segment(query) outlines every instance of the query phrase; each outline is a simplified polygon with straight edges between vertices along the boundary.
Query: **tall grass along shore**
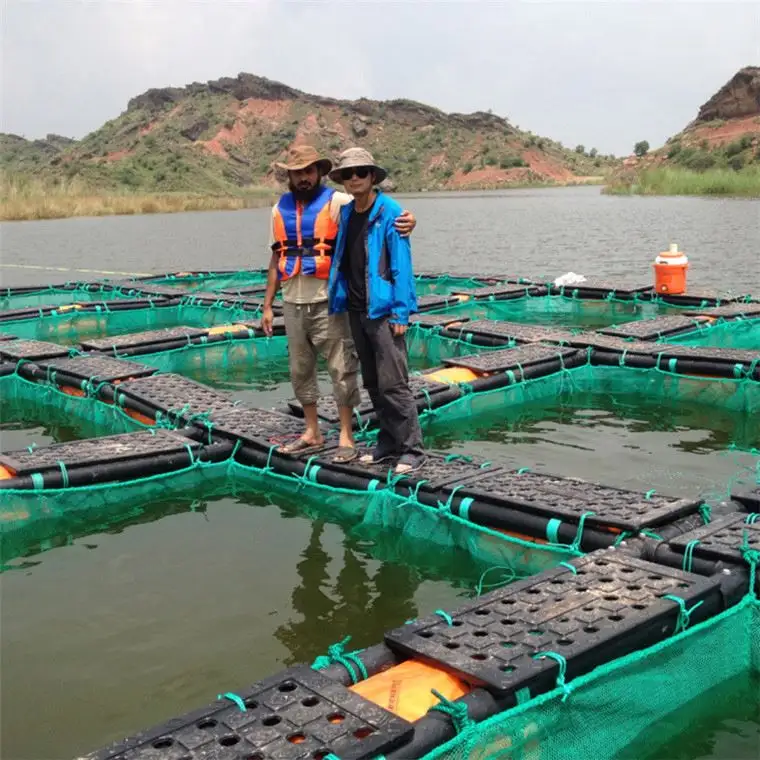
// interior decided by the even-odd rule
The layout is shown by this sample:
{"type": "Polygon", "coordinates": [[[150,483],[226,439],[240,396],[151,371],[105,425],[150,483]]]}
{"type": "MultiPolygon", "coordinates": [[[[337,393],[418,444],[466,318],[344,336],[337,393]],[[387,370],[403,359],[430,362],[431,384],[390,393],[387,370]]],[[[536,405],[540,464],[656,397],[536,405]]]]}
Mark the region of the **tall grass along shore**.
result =
{"type": "Polygon", "coordinates": [[[115,190],[111,191],[105,190],[97,191],[74,180],[53,185],[36,180],[22,181],[11,179],[0,183],[0,221],[36,220],[83,216],[123,215],[208,210],[229,210],[264,206],[273,202],[276,196],[270,188],[257,187],[237,195],[217,195],[186,193],[150,193],[115,190]]]}
{"type": "Polygon", "coordinates": [[[621,177],[604,188],[603,192],[615,194],[670,195],[730,196],[760,198],[760,167],[748,167],[739,171],[719,168],[699,172],[680,168],[658,168],[646,169],[631,177],[621,177]]]}

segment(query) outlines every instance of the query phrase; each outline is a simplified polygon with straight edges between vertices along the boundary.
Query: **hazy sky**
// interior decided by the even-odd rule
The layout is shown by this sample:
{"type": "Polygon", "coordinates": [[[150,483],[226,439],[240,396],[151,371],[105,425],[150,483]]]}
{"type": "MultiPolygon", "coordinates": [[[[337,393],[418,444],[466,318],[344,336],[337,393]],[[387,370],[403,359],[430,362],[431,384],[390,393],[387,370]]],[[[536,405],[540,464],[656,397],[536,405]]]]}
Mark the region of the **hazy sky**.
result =
{"type": "Polygon", "coordinates": [[[743,65],[760,65],[760,2],[714,2],[565,1],[406,0],[402,2],[247,0],[154,0],[150,1],[4,0],[2,20],[2,130],[34,138],[51,132],[79,138],[124,111],[130,98],[152,87],[175,86],[251,71],[309,92],[344,98],[412,98],[448,111],[468,112],[491,109],[519,126],[572,146],[581,143],[605,153],[628,154],[636,140],[647,139],[654,148],[696,116],[698,107],[743,65]]]}

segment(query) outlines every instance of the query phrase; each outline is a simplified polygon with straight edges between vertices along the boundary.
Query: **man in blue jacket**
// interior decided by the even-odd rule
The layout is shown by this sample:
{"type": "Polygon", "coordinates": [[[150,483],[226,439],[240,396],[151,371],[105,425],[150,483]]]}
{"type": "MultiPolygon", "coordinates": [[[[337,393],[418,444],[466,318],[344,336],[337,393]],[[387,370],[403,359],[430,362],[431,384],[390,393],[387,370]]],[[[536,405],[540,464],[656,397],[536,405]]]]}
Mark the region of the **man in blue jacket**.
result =
{"type": "Polygon", "coordinates": [[[331,314],[348,311],[352,335],[359,358],[363,382],[375,407],[380,430],[373,453],[359,459],[367,463],[397,459],[396,474],[406,474],[419,468],[425,460],[418,414],[408,380],[408,367],[405,335],[411,314],[417,311],[416,296],[409,239],[401,237],[393,223],[402,211],[400,204],[374,188],[387,177],[387,172],[376,164],[371,154],[362,148],[349,148],[341,154],[337,166],[329,174],[330,179],[343,184],[354,200],[342,207],[339,229],[328,280],[328,307],[331,314]]]}

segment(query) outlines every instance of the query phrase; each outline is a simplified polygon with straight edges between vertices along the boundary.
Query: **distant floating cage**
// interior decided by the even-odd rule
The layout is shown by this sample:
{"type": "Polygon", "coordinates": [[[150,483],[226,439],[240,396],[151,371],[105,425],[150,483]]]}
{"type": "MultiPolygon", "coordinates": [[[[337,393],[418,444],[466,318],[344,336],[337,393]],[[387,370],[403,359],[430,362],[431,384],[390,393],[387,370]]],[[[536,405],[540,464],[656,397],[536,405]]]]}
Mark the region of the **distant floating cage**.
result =
{"type": "MultiPolygon", "coordinates": [[[[188,490],[206,496],[243,492],[295,499],[305,514],[342,522],[375,538],[397,562],[424,552],[442,564],[451,551],[466,551],[490,567],[509,568],[506,578],[478,589],[478,597],[455,610],[441,611],[388,632],[381,644],[353,653],[337,646],[327,655],[221,697],[211,705],[89,755],[93,758],[394,758],[614,758],[664,716],[733,677],[757,677],[760,669],[760,605],[757,600],[760,528],[760,303],[747,295],[696,293],[662,297],[645,284],[588,281],[572,288],[498,275],[419,274],[419,308],[408,333],[412,388],[423,428],[455,437],[473,426],[489,427],[496,415],[546,402],[605,393],[621,401],[734,413],[739,421],[731,444],[757,464],[745,481],[735,477],[721,493],[675,497],[649,490],[638,492],[492,462],[464,453],[431,453],[413,476],[394,477],[388,466],[335,463],[337,408],[330,398],[317,405],[326,445],[294,456],[277,449],[302,431],[302,408],[293,400],[274,410],[233,401],[229,388],[288,379],[287,342],[281,316],[269,338],[260,327],[265,271],[255,271],[175,273],[138,279],[8,289],[0,293],[0,387],[4,417],[75,421],[84,439],[0,453],[0,536],[3,564],[74,532],[94,531],[188,490]]],[[[361,449],[372,444],[378,418],[366,394],[354,413],[361,449]]]]}

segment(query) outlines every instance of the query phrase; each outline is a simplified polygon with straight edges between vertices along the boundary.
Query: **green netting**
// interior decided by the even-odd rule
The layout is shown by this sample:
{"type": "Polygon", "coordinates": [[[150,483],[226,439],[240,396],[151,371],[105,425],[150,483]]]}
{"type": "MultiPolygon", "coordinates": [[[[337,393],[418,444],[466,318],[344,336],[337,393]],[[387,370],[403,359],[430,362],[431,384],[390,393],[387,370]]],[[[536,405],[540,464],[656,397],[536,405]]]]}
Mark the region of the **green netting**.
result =
{"type": "Polygon", "coordinates": [[[105,306],[94,312],[79,312],[75,311],[55,312],[30,319],[3,322],[2,330],[20,338],[35,339],[74,345],[82,340],[133,333],[162,328],[180,326],[208,327],[239,322],[249,322],[258,318],[258,313],[238,308],[218,305],[184,304],[171,306],[153,306],[144,308],[114,311],[109,311],[105,306]]]}
{"type": "MultiPolygon", "coordinates": [[[[760,674],[760,602],[748,595],[739,605],[710,620],[676,635],[657,645],[607,664],[552,691],[478,724],[472,724],[454,739],[426,755],[424,760],[511,760],[539,758],[543,760],[604,760],[616,758],[633,742],[646,742],[646,733],[650,727],[720,684],[749,676],[754,682],[760,674]]],[[[686,727],[680,722],[673,722],[672,733],[683,733],[686,727]]]]}
{"type": "Polygon", "coordinates": [[[12,293],[0,297],[0,310],[5,310],[71,304],[69,303],[124,299],[135,297],[118,291],[104,291],[91,289],[83,285],[70,289],[51,287],[25,293],[12,293]]]}
{"type": "Polygon", "coordinates": [[[665,342],[687,345],[752,350],[756,350],[760,355],[760,318],[750,319],[718,320],[714,323],[683,334],[666,338],[665,342]]]}
{"type": "MultiPolygon", "coordinates": [[[[526,542],[474,524],[453,515],[444,505],[437,509],[397,495],[375,480],[370,491],[362,492],[325,486],[308,477],[297,478],[278,474],[268,468],[248,467],[231,461],[219,464],[197,463],[179,472],[127,481],[115,488],[110,484],[35,492],[13,489],[0,491],[0,533],[3,537],[3,557],[5,562],[23,552],[32,537],[38,542],[43,534],[49,538],[61,531],[61,520],[73,519],[83,512],[96,516],[103,512],[119,519],[122,513],[114,508],[122,504],[129,510],[169,497],[184,494],[194,488],[213,488],[213,492],[235,494],[247,489],[265,493],[297,496],[299,505],[313,509],[320,518],[350,520],[359,533],[376,538],[380,532],[395,537],[400,555],[412,551],[417,543],[449,549],[463,549],[482,561],[512,567],[516,574],[532,574],[577,553],[571,547],[526,542]]],[[[16,413],[23,417],[25,403],[27,412],[60,415],[67,419],[87,420],[94,434],[104,435],[146,428],[116,406],[88,397],[69,396],[52,386],[37,384],[12,374],[0,379],[0,390],[4,400],[15,405],[16,413]]]]}
{"type": "Polygon", "coordinates": [[[510,407],[524,407],[551,399],[559,403],[578,393],[595,393],[611,395],[621,403],[635,406],[637,400],[657,400],[669,404],[693,403],[713,407],[719,407],[746,415],[747,429],[757,431],[757,420],[751,417],[760,414],[760,382],[748,378],[732,379],[693,377],[656,369],[641,369],[624,366],[618,367],[594,366],[587,364],[568,370],[563,370],[541,378],[519,382],[493,390],[475,393],[470,392],[443,406],[422,411],[420,418],[423,426],[428,427],[439,422],[447,426],[459,421],[471,422],[480,415],[493,423],[495,414],[510,407]]]}
{"type": "Polygon", "coordinates": [[[289,379],[287,360],[288,353],[286,336],[277,336],[269,338],[230,339],[218,342],[194,344],[171,350],[137,356],[140,362],[165,372],[173,372],[197,379],[203,378],[203,382],[217,387],[221,384],[227,384],[233,379],[239,382],[246,381],[257,384],[267,384],[274,376],[278,379],[289,379]]]}

